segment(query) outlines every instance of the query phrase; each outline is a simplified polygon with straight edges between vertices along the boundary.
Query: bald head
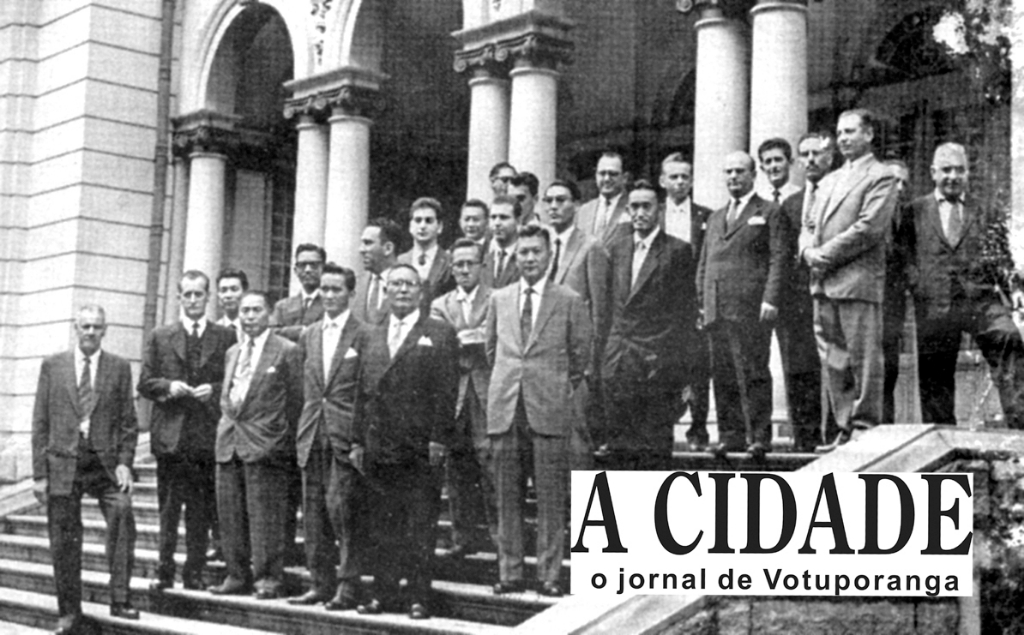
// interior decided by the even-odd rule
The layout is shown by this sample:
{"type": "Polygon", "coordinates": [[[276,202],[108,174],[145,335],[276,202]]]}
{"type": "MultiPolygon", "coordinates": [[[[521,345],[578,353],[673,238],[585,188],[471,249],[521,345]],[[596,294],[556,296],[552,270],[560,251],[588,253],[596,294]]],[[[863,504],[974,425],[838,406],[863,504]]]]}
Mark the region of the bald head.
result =
{"type": "Polygon", "coordinates": [[[931,174],[937,189],[941,195],[947,198],[960,198],[966,190],[968,179],[968,165],[965,147],[956,143],[945,143],[936,148],[931,169],[931,174]]]}
{"type": "Polygon", "coordinates": [[[754,159],[747,153],[742,151],[736,151],[727,155],[724,162],[724,171],[726,179],[726,186],[732,198],[741,198],[750,192],[753,188],[756,175],[754,159]]]}

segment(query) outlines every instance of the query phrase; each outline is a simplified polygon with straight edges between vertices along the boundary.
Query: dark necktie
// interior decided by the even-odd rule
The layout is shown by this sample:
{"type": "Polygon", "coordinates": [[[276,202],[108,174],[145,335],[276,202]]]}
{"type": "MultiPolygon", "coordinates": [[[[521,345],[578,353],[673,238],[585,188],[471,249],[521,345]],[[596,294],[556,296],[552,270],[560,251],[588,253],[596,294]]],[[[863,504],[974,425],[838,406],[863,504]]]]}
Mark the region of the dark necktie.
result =
{"type": "Polygon", "coordinates": [[[727,229],[732,227],[732,226],[736,221],[739,215],[740,203],[740,199],[732,199],[727,216],[727,229]]]}
{"type": "Polygon", "coordinates": [[[300,324],[305,324],[305,320],[306,314],[310,307],[313,301],[313,297],[306,297],[303,302],[302,313],[300,320],[300,324]]]}
{"type": "Polygon", "coordinates": [[[527,287],[524,291],[524,296],[520,322],[522,341],[525,344],[529,339],[532,329],[532,316],[533,312],[532,301],[532,295],[535,290],[531,287],[527,287]]]}
{"type": "Polygon", "coordinates": [[[560,256],[561,242],[560,238],[555,238],[555,250],[553,262],[549,276],[549,280],[554,281],[558,271],[559,265],[560,256]]]}
{"type": "Polygon", "coordinates": [[[85,357],[81,376],[78,385],[78,397],[84,418],[89,418],[95,406],[95,394],[92,388],[91,379],[91,362],[89,357],[85,357]]]}
{"type": "Polygon", "coordinates": [[[781,199],[781,194],[780,190],[774,188],[773,193],[773,199],[775,204],[779,204],[781,199]]]}
{"type": "Polygon", "coordinates": [[[422,252],[419,256],[418,261],[419,266],[421,267],[425,266],[427,259],[426,254],[422,252]]]}
{"type": "Polygon", "coordinates": [[[198,322],[193,322],[193,327],[186,340],[186,361],[188,365],[189,383],[191,384],[195,383],[200,363],[201,350],[199,330],[198,322]]]}
{"type": "Polygon", "coordinates": [[[376,274],[370,273],[370,289],[367,300],[367,315],[373,315],[379,309],[380,278],[376,274]]]}
{"type": "Polygon", "coordinates": [[[507,253],[505,249],[501,249],[499,253],[499,257],[496,264],[495,275],[495,280],[500,279],[502,274],[504,270],[505,258],[507,253]]]}

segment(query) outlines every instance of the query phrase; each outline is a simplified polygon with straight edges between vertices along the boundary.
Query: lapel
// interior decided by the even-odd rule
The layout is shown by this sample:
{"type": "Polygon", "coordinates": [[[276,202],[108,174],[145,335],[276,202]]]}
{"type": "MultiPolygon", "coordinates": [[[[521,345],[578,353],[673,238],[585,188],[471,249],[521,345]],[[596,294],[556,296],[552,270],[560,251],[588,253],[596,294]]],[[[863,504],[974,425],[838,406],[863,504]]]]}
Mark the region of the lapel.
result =
{"type": "Polygon", "coordinates": [[[544,292],[541,296],[540,308],[530,332],[530,337],[523,348],[524,353],[528,351],[538,339],[538,334],[542,331],[554,310],[553,305],[556,300],[552,287],[552,282],[545,285],[544,292]]]}
{"type": "Polygon", "coordinates": [[[94,402],[94,408],[97,406],[101,398],[107,391],[107,384],[111,381],[112,363],[107,353],[103,352],[100,356],[93,386],[94,402]]]}
{"type": "Polygon", "coordinates": [[[870,168],[874,161],[865,161],[855,169],[853,174],[846,175],[842,174],[841,170],[836,172],[828,194],[819,225],[823,225],[835,212],[848,195],[855,189],[860,182],[867,178],[870,168]]]}
{"type": "Polygon", "coordinates": [[[314,364],[314,376],[319,384],[317,387],[322,389],[326,384],[328,379],[323,376],[323,322],[322,320],[315,323],[311,326],[308,341],[306,356],[314,364]]]}
{"type": "MultiPolygon", "coordinates": [[[[664,232],[659,232],[657,236],[653,239],[650,247],[638,274],[636,284],[630,286],[630,292],[627,304],[645,284],[659,264],[660,258],[665,245],[666,240],[664,232]]],[[[631,266],[629,272],[631,277],[631,266]]]]}
{"type": "Polygon", "coordinates": [[[179,320],[170,335],[172,348],[181,360],[186,360],[186,332],[183,324],[179,320]]]}
{"type": "Polygon", "coordinates": [[[974,215],[968,215],[968,205],[966,198],[961,205],[962,225],[959,239],[956,244],[950,243],[943,227],[939,210],[938,203],[933,194],[928,196],[927,210],[928,224],[937,235],[942,242],[950,247],[954,250],[958,249],[966,237],[975,221],[974,215]]]}
{"type": "Polygon", "coordinates": [[[450,256],[448,252],[442,249],[438,248],[430,270],[428,276],[429,283],[432,287],[436,287],[444,276],[447,269],[450,256]]]}
{"type": "Polygon", "coordinates": [[[738,230],[746,225],[750,218],[754,216],[760,209],[761,205],[761,199],[755,194],[747,203],[739,215],[736,221],[727,227],[725,237],[727,239],[731,238],[738,230]]]}
{"type": "Polygon", "coordinates": [[[573,228],[566,243],[563,247],[562,262],[556,275],[555,283],[564,284],[567,273],[572,267],[578,255],[580,254],[583,241],[580,230],[573,228]]]}
{"type": "Polygon", "coordinates": [[[240,411],[244,409],[246,405],[252,401],[259,392],[258,388],[263,381],[269,368],[275,364],[280,349],[280,345],[275,336],[271,333],[268,337],[259,358],[257,365],[254,370],[242,405],[240,411]]]}
{"type": "MultiPolygon", "coordinates": [[[[332,359],[330,369],[329,376],[325,378],[324,385],[328,384],[332,381],[338,370],[345,355],[351,346],[353,340],[358,329],[358,325],[353,315],[350,313],[337,343],[332,359]]],[[[321,331],[321,357],[322,359],[322,329],[321,331]]],[[[321,363],[319,367],[322,373],[323,364],[321,359],[321,363]]]]}
{"type": "Polygon", "coordinates": [[[487,310],[488,302],[490,295],[489,288],[484,286],[482,282],[478,285],[474,301],[471,308],[471,317],[470,324],[466,325],[472,328],[483,324],[485,315],[487,310]]]}
{"type": "MultiPolygon", "coordinates": [[[[407,334],[400,347],[394,356],[390,358],[388,363],[382,375],[387,374],[397,361],[414,348],[422,335],[423,323],[426,318],[425,314],[421,312],[420,318],[413,326],[407,334]]],[[[387,340],[390,328],[390,315],[385,322],[384,328],[385,336],[384,342],[385,350],[389,349],[387,340]]]]}
{"type": "Polygon", "coordinates": [[[207,320],[207,325],[200,340],[201,347],[200,362],[200,367],[205,366],[209,358],[215,352],[218,337],[212,332],[213,322],[207,320]]]}
{"type": "Polygon", "coordinates": [[[79,402],[77,389],[78,381],[75,364],[74,350],[68,352],[62,365],[61,372],[64,376],[62,380],[68,392],[69,399],[72,405],[77,420],[83,419],[83,413],[79,402]]]}

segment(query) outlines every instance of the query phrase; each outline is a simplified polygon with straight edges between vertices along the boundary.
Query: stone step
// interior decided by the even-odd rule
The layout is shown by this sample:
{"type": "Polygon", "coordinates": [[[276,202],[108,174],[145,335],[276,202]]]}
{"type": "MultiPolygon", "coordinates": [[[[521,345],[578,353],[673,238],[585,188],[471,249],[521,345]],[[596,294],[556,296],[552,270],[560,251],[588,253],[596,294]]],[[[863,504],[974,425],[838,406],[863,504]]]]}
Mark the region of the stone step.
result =
{"type": "MultiPolygon", "coordinates": [[[[131,583],[133,604],[149,617],[187,617],[210,628],[210,622],[230,627],[288,634],[332,635],[339,632],[372,633],[401,633],[487,635],[508,632],[507,626],[475,622],[446,615],[443,593],[456,594],[461,593],[474,598],[482,612],[489,604],[499,600],[503,604],[545,608],[554,602],[530,592],[514,597],[494,598],[487,590],[470,588],[444,589],[445,585],[435,583],[434,589],[440,599],[435,604],[436,617],[421,621],[410,620],[407,616],[398,614],[363,616],[353,611],[328,612],[321,607],[295,607],[282,600],[258,601],[249,596],[215,596],[203,591],[170,590],[158,593],[148,591],[148,580],[134,577],[131,583]]],[[[39,595],[52,593],[52,568],[47,565],[6,560],[0,560],[0,586],[39,595]]],[[[83,571],[83,599],[98,604],[100,614],[109,600],[108,575],[97,571],[83,571]]],[[[0,597],[9,595],[6,588],[0,597]]]]}

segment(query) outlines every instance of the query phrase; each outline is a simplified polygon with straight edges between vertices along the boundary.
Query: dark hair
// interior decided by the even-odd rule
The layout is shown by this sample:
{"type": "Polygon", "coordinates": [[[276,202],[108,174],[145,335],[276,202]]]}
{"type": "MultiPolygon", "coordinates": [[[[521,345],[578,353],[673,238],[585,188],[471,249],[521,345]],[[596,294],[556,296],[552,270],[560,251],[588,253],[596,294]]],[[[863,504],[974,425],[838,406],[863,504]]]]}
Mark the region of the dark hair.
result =
{"type": "Polygon", "coordinates": [[[804,134],[800,137],[797,144],[797,149],[805,140],[812,139],[817,139],[833,146],[835,145],[835,140],[832,133],[824,130],[817,131],[811,131],[804,134]]]}
{"type": "Polygon", "coordinates": [[[542,237],[547,247],[550,248],[551,239],[549,230],[543,226],[530,224],[520,227],[518,231],[518,237],[520,238],[542,237]]]}
{"type": "Polygon", "coordinates": [[[416,276],[417,282],[422,283],[422,280],[419,273],[413,265],[406,263],[399,262],[401,263],[397,263],[389,269],[387,276],[389,280],[392,271],[399,269],[407,269],[412,272],[416,276]]]}
{"type": "Polygon", "coordinates": [[[566,189],[569,191],[573,201],[580,201],[581,195],[578,185],[572,179],[556,179],[549,184],[545,192],[549,191],[553,187],[561,187],[566,189]]]}
{"type": "Polygon", "coordinates": [[[870,130],[873,135],[878,131],[876,129],[878,122],[876,115],[870,110],[865,108],[856,108],[844,111],[839,115],[839,119],[848,116],[857,116],[859,119],[863,128],[870,130]]]}
{"type": "Polygon", "coordinates": [[[493,179],[501,170],[506,168],[511,169],[515,174],[516,170],[510,163],[506,161],[502,161],[494,165],[491,169],[489,173],[489,179],[493,179]]]}
{"type": "Polygon", "coordinates": [[[345,282],[345,286],[349,292],[354,291],[356,284],[356,275],[352,270],[333,262],[329,262],[324,265],[322,272],[321,278],[325,275],[331,274],[336,275],[343,275],[345,282]]]}
{"type": "Polygon", "coordinates": [[[322,262],[326,262],[327,258],[326,252],[324,248],[312,243],[302,243],[297,246],[295,250],[295,258],[297,259],[300,253],[307,251],[314,251],[318,253],[322,262]]]}
{"type": "Polygon", "coordinates": [[[223,279],[234,278],[239,280],[243,291],[249,290],[249,282],[246,273],[240,269],[230,268],[226,268],[221,270],[217,277],[216,281],[218,286],[223,279]]]}
{"type": "Polygon", "coordinates": [[[460,217],[461,215],[461,211],[467,207],[475,207],[483,210],[485,218],[489,213],[489,208],[487,204],[483,201],[476,198],[466,200],[461,206],[460,209],[460,217]]]}
{"type": "Polygon", "coordinates": [[[180,278],[177,286],[179,293],[182,291],[182,283],[186,280],[202,279],[204,283],[205,292],[209,293],[210,285],[209,277],[203,272],[199,270],[192,269],[184,272],[180,278]]]}
{"type": "Polygon", "coordinates": [[[787,161],[792,161],[792,148],[788,141],[782,138],[776,137],[774,138],[770,138],[761,143],[757,150],[759,160],[763,160],[763,154],[771,150],[778,149],[782,151],[787,161]]]}
{"type": "Polygon", "coordinates": [[[621,153],[613,150],[606,150],[601,153],[598,159],[598,163],[601,158],[606,158],[617,159],[620,163],[623,172],[625,172],[625,162],[624,158],[621,153]]]}
{"type": "Polygon", "coordinates": [[[410,207],[410,217],[415,210],[422,209],[432,209],[435,213],[436,220],[440,223],[442,219],[442,205],[437,199],[430,197],[420,197],[415,200],[410,207]]]}
{"type": "Polygon", "coordinates": [[[483,247],[477,242],[467,238],[458,238],[452,245],[449,252],[454,255],[455,250],[463,248],[471,248],[476,250],[478,262],[482,262],[484,258],[484,254],[483,247]]]}
{"type": "Polygon", "coordinates": [[[501,195],[494,198],[491,205],[492,210],[497,205],[511,205],[513,209],[514,218],[519,219],[522,214],[522,206],[516,198],[506,195],[501,195]]]}
{"type": "Polygon", "coordinates": [[[656,196],[660,196],[659,189],[651,181],[644,179],[638,179],[629,188],[629,192],[640,190],[648,190],[654,192],[656,196]]]}
{"type": "Polygon", "coordinates": [[[380,239],[382,244],[388,242],[393,243],[396,253],[400,247],[403,239],[403,233],[401,229],[395,222],[388,218],[384,217],[377,217],[367,222],[367,227],[377,227],[380,232],[380,239]]]}
{"type": "Polygon", "coordinates": [[[246,290],[242,295],[240,299],[240,303],[245,300],[245,298],[252,296],[260,297],[263,301],[265,308],[271,309],[271,305],[270,301],[269,296],[266,292],[259,290],[246,290]]]}
{"type": "Polygon", "coordinates": [[[536,197],[539,190],[539,179],[531,172],[524,171],[517,173],[511,180],[509,184],[518,187],[526,185],[532,197],[536,197]]]}

